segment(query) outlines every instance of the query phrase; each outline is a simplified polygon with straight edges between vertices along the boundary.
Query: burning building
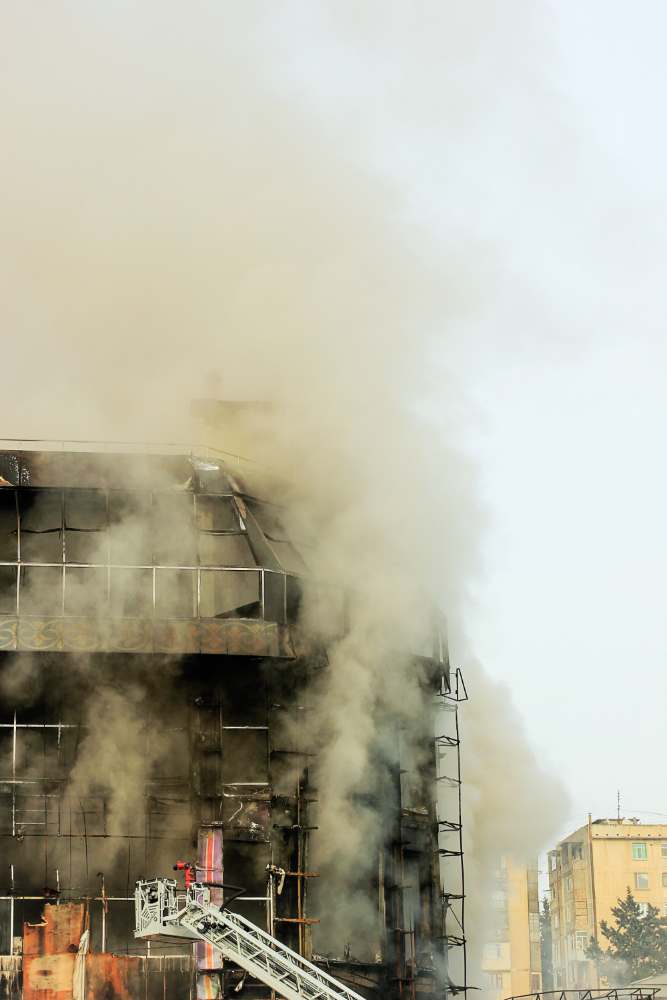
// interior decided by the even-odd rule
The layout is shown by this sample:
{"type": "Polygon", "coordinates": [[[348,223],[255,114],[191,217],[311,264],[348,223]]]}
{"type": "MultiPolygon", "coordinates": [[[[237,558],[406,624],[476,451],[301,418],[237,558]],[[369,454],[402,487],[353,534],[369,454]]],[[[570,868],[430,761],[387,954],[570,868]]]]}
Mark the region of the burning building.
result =
{"type": "Polygon", "coordinates": [[[368,998],[441,998],[465,974],[446,958],[464,945],[461,829],[456,704],[461,692],[450,679],[443,624],[435,613],[418,651],[394,653],[424,712],[415,738],[409,717],[393,718],[378,690],[375,714],[382,722],[372,781],[353,806],[377,817],[380,833],[362,864],[352,851],[346,860],[358,896],[375,922],[363,941],[330,931],[326,907],[344,914],[351,901],[314,861],[325,838],[317,759],[328,738],[317,708],[326,697],[331,649],[346,636],[352,596],[310,577],[305,552],[288,537],[281,508],[287,497],[285,482],[261,466],[206,449],[12,443],[0,453],[0,840],[5,881],[0,883],[0,948],[5,996],[41,996],[214,997],[237,992],[241,1000],[269,997],[272,990],[226,961],[206,943],[148,942],[134,939],[134,885],[147,876],[173,877],[174,863],[190,864],[197,878],[245,888],[231,907],[368,998]],[[436,780],[452,797],[445,819],[437,807],[436,780]],[[444,706],[447,725],[436,733],[436,711],[444,706]]]}

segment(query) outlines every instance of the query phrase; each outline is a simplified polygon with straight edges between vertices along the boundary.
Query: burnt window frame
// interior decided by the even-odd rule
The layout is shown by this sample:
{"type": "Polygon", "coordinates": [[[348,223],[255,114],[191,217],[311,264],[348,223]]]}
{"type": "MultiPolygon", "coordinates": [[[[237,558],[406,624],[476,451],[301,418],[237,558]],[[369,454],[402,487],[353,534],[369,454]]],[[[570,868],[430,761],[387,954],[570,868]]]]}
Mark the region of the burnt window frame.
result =
{"type": "MultiPolygon", "coordinates": [[[[152,575],[152,592],[149,618],[157,618],[156,583],[158,570],[192,570],[196,572],[196,619],[202,618],[201,573],[206,572],[227,573],[250,572],[259,574],[258,603],[257,617],[266,620],[266,611],[271,610],[271,620],[283,623],[296,620],[294,613],[290,613],[288,577],[294,577],[293,585],[300,586],[301,576],[282,567],[243,498],[233,493],[192,493],[194,534],[196,541],[193,561],[188,563],[162,562],[157,559],[154,540],[155,495],[164,495],[166,491],[141,488],[132,489],[108,487],[100,489],[93,486],[41,487],[21,484],[4,488],[13,494],[16,514],[16,559],[0,560],[0,566],[15,570],[15,605],[13,611],[4,613],[19,616],[24,614],[21,604],[21,571],[31,567],[58,568],[60,572],[60,596],[58,617],[73,617],[65,614],[68,569],[106,569],[106,613],[94,617],[111,617],[112,591],[112,570],[150,571],[152,575]],[[112,557],[112,514],[112,496],[117,494],[133,494],[146,499],[151,541],[151,562],[117,562],[112,557]],[[45,529],[44,533],[60,533],[59,558],[52,560],[23,559],[21,544],[21,505],[19,494],[23,492],[58,495],[60,504],[60,526],[45,529]],[[245,537],[255,566],[201,564],[199,539],[200,535],[240,535],[245,537]],[[104,497],[105,515],[103,527],[83,528],[67,525],[67,498],[80,490],[104,497]],[[106,535],[106,560],[93,562],[69,561],[67,553],[67,535],[72,530],[106,535]],[[207,503],[221,501],[229,504],[238,520],[238,528],[200,528],[198,505],[203,501],[207,503]],[[272,601],[268,601],[267,573],[271,575],[272,601]],[[270,554],[276,562],[267,567],[265,557],[270,554]]],[[[23,528],[24,533],[42,533],[23,528]]]]}

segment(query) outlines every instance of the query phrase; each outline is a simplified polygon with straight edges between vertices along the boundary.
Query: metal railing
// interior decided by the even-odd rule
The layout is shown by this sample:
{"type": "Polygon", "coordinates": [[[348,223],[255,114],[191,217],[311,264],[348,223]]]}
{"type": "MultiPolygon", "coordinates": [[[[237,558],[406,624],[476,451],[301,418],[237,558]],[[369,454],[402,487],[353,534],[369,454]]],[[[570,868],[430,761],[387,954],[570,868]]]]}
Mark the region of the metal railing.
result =
{"type": "Polygon", "coordinates": [[[204,444],[109,441],[103,441],[80,439],[20,439],[0,438],[0,451],[35,451],[86,452],[106,454],[188,455],[193,453],[199,457],[219,457],[240,467],[242,463],[247,467],[278,475],[278,470],[268,464],[255,461],[246,456],[241,456],[204,444]],[[40,447],[25,447],[36,445],[40,447]]]}
{"type": "Polygon", "coordinates": [[[608,1000],[652,1000],[660,991],[660,987],[635,986],[624,987],[565,989],[550,991],[537,991],[529,994],[514,996],[508,1000],[608,1000]]]}

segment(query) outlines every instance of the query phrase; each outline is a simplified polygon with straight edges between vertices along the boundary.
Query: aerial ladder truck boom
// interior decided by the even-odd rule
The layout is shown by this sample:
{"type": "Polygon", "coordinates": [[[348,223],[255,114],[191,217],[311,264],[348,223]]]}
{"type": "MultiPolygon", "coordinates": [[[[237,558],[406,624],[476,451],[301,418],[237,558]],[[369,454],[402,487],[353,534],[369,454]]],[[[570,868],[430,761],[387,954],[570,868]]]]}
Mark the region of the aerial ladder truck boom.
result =
{"type": "Polygon", "coordinates": [[[207,942],[219,951],[225,959],[232,961],[275,991],[283,1000],[364,1000],[360,996],[284,945],[252,922],[237,914],[211,903],[209,885],[197,882],[187,877],[185,892],[178,890],[175,879],[161,879],[143,880],[136,883],[135,898],[135,938],[175,938],[207,942]]]}

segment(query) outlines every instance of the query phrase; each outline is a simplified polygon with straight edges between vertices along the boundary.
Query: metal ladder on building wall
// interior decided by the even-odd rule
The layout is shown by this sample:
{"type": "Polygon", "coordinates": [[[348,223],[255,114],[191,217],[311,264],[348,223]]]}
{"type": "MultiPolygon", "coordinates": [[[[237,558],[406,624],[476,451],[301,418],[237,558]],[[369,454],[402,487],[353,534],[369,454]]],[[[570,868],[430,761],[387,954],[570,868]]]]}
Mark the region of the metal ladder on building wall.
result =
{"type": "Polygon", "coordinates": [[[325,973],[251,922],[238,914],[222,910],[210,903],[210,888],[194,881],[185,891],[178,892],[175,879],[153,879],[136,882],[135,895],[135,938],[164,937],[206,941],[219,950],[223,957],[234,962],[287,1000],[364,1000],[359,995],[325,973]]]}
{"type": "Polygon", "coordinates": [[[463,857],[460,736],[458,716],[458,705],[468,700],[468,695],[460,668],[457,668],[453,678],[447,681],[440,695],[442,712],[448,712],[453,721],[448,732],[436,737],[436,780],[455,792],[455,804],[453,812],[447,819],[438,818],[438,845],[437,854],[444,860],[457,862],[459,882],[459,891],[443,891],[441,895],[443,910],[443,936],[448,975],[452,975],[449,968],[450,952],[455,949],[460,951],[462,982],[455,986],[450,982],[451,993],[467,992],[467,955],[465,931],[465,877],[463,857]],[[453,758],[446,772],[440,763],[453,751],[453,758]]]}

